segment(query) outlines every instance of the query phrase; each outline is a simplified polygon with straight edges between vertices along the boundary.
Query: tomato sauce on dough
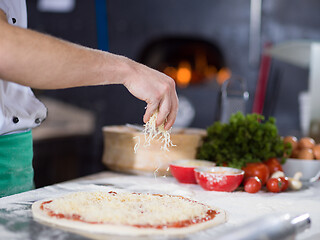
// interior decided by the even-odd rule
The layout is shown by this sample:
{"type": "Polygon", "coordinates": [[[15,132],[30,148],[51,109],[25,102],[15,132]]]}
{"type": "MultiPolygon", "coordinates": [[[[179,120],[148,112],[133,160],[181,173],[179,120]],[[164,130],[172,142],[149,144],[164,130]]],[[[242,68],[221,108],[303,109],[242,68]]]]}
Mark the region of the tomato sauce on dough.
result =
{"type": "MultiPolygon", "coordinates": [[[[131,226],[139,228],[152,228],[157,229],[176,228],[180,228],[187,227],[194,224],[202,223],[208,221],[213,220],[215,217],[219,212],[215,211],[216,210],[209,209],[204,217],[199,217],[192,219],[188,219],[180,221],[175,222],[171,222],[164,224],[155,225],[147,224],[139,224],[129,225],[131,226]]],[[[55,217],[59,219],[66,219],[76,221],[78,221],[91,224],[105,224],[105,222],[95,222],[83,220],[81,216],[77,214],[68,215],[61,213],[56,213],[52,210],[46,207],[45,205],[50,204],[53,200],[43,202],[40,206],[40,209],[44,211],[51,217],[55,217]]],[[[192,200],[185,198],[181,196],[173,196],[171,197],[176,197],[193,202],[192,200]]],[[[118,193],[110,191],[109,194],[115,195],[118,193]]],[[[164,195],[158,194],[151,194],[162,197],[164,195]]],[[[139,193],[132,193],[134,194],[138,194],[139,196],[139,193]]]]}

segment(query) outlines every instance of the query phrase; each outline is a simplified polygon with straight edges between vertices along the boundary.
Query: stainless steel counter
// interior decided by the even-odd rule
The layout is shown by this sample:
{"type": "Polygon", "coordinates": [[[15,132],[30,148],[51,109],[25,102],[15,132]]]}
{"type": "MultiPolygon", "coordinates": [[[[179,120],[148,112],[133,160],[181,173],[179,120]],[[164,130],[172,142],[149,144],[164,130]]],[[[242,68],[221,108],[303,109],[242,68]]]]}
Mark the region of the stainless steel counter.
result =
{"type": "MultiPolygon", "coordinates": [[[[220,192],[212,192],[204,191],[200,186],[191,184],[180,184],[174,179],[170,177],[157,177],[133,176],[110,172],[104,172],[72,181],[54,185],[19,194],[14,195],[0,199],[0,239],[39,239],[43,240],[50,239],[60,240],[69,239],[86,239],[85,237],[58,229],[46,226],[35,222],[32,217],[31,207],[32,203],[38,200],[59,196],[71,192],[93,190],[108,190],[141,192],[160,193],[164,193],[176,195],[182,195],[226,210],[228,217],[228,222],[222,225],[194,234],[186,236],[182,239],[211,239],[214,237],[220,236],[227,232],[232,228],[241,226],[258,218],[272,214],[287,213],[294,215],[298,215],[304,213],[309,213],[312,221],[311,228],[298,235],[295,239],[320,239],[320,182],[313,183],[313,185],[305,186],[302,190],[295,192],[294,191],[275,194],[262,191],[256,194],[249,194],[241,191],[237,191],[232,193],[220,192]]],[[[128,239],[128,237],[109,236],[105,236],[106,239],[128,239]]],[[[154,238],[157,239],[167,239],[166,236],[154,238]]]]}

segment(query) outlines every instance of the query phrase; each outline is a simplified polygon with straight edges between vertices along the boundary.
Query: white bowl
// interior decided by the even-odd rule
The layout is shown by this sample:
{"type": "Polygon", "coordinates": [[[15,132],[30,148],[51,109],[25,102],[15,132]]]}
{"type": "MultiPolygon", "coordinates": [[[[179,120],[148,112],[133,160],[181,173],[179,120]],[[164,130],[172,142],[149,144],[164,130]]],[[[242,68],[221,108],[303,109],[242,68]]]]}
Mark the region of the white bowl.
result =
{"type": "Polygon", "coordinates": [[[284,173],[289,177],[293,177],[296,172],[301,172],[302,176],[301,181],[308,182],[313,182],[319,179],[320,175],[320,160],[315,160],[295,159],[289,158],[285,161],[287,162],[282,166],[283,168],[284,173]]]}

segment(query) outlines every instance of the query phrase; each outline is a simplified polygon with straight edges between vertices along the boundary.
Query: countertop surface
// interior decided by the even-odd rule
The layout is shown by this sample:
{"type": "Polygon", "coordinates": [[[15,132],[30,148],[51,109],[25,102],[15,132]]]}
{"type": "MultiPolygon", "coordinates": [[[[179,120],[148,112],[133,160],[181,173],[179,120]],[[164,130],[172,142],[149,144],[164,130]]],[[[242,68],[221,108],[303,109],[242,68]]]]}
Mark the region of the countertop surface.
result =
{"type": "MultiPolygon", "coordinates": [[[[31,207],[32,203],[38,200],[60,196],[72,192],[80,191],[103,190],[110,190],[157,193],[162,193],[185,196],[217,207],[223,209],[227,212],[228,218],[227,223],[214,227],[210,229],[186,236],[182,239],[211,239],[214,237],[221,236],[231,229],[248,223],[265,216],[287,213],[294,216],[309,212],[311,220],[311,227],[303,232],[297,235],[296,239],[320,239],[320,181],[316,182],[311,185],[305,186],[299,191],[291,191],[280,193],[270,193],[263,191],[255,194],[251,194],[241,191],[237,191],[230,193],[222,192],[204,191],[199,185],[189,184],[181,184],[171,177],[138,176],[109,172],[104,172],[90,176],[38,189],[27,192],[6,197],[0,199],[0,239],[39,239],[43,240],[50,239],[62,240],[67,239],[86,239],[85,237],[62,230],[43,225],[33,220],[32,216],[31,207]]],[[[128,239],[128,237],[106,236],[106,239],[128,239]]],[[[156,237],[156,239],[167,239],[167,237],[156,237]]]]}

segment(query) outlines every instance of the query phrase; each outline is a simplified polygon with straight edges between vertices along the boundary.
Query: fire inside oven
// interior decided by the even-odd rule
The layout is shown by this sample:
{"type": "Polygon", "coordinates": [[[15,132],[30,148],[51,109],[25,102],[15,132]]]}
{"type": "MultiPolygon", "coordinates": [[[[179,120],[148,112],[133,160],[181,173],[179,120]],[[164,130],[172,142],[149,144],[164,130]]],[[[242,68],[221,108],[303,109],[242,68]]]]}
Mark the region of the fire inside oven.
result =
{"type": "Polygon", "coordinates": [[[214,44],[205,40],[201,39],[181,37],[170,37],[156,40],[147,45],[143,50],[140,57],[140,62],[160,71],[166,74],[174,79],[178,87],[183,88],[188,86],[202,84],[216,80],[220,86],[225,80],[230,78],[231,74],[230,70],[227,68],[222,54],[219,48],[214,44]]]}

